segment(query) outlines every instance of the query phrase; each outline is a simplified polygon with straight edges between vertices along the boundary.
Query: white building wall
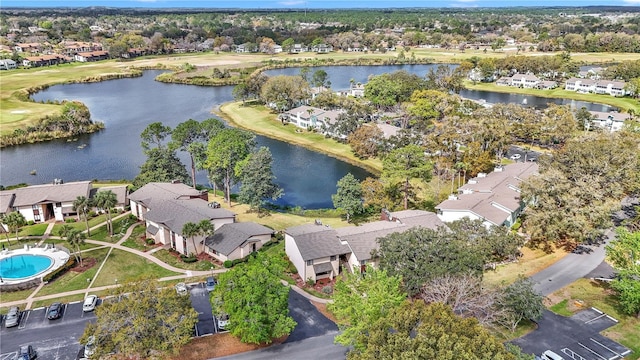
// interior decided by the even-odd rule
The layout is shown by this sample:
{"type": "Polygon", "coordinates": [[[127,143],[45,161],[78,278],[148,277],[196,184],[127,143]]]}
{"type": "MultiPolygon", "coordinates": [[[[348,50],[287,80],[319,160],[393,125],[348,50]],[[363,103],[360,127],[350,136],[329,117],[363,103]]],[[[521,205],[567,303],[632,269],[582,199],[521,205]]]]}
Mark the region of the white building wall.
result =
{"type": "Polygon", "coordinates": [[[17,208],[17,211],[22,214],[26,221],[35,221],[32,208],[29,205],[28,209],[27,207],[23,207],[17,208]]]}
{"type": "Polygon", "coordinates": [[[305,261],[304,261],[295,241],[289,234],[285,234],[285,252],[291,261],[298,271],[299,275],[302,279],[307,279],[306,272],[306,265],[305,261]]]}

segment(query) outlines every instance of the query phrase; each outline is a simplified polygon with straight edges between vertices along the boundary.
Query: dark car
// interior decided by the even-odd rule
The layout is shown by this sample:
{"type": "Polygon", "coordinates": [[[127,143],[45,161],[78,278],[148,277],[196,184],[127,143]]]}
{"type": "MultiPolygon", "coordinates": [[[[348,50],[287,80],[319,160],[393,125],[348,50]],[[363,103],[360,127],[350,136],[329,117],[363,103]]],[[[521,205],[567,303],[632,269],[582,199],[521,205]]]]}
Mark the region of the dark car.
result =
{"type": "Polygon", "coordinates": [[[209,293],[210,292],[214,290],[216,285],[216,281],[214,277],[207,277],[205,284],[206,289],[209,293]]]}
{"type": "Polygon", "coordinates": [[[17,359],[22,360],[32,360],[37,358],[37,353],[31,345],[20,346],[18,353],[17,359]]]}
{"type": "Polygon", "coordinates": [[[60,318],[62,314],[62,304],[58,302],[51,304],[47,313],[47,319],[52,320],[60,318]]]}

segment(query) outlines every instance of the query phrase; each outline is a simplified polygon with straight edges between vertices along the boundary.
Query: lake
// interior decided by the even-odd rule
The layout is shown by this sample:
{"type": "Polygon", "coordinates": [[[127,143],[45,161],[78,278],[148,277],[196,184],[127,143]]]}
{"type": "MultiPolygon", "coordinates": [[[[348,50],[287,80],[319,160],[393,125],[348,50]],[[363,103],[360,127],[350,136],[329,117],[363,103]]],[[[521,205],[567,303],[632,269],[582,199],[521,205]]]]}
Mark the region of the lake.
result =
{"type": "MultiPolygon", "coordinates": [[[[149,123],[158,121],[173,128],[178,124],[189,119],[201,121],[213,117],[212,110],[221,104],[233,100],[231,86],[211,87],[161,83],[153,80],[162,71],[145,71],[143,77],[112,80],[96,83],[56,85],[32,96],[35,101],[59,100],[79,100],[88,106],[94,120],[105,122],[105,129],[101,132],[78,137],[76,141],[59,140],[0,149],[0,184],[7,186],[20,183],[36,184],[47,183],[59,178],[68,181],[99,179],[106,180],[132,179],[139,173],[139,167],[146,159],[141,148],[139,135],[149,123]],[[29,175],[32,170],[36,171],[36,175],[29,175]]],[[[299,206],[305,208],[332,208],[331,195],[335,193],[337,181],[349,172],[361,180],[370,175],[367,171],[329,156],[265,137],[256,136],[258,145],[270,148],[274,158],[273,169],[277,183],[284,189],[285,195],[276,202],[280,205],[299,206]]],[[[311,74],[318,69],[325,70],[334,90],[347,89],[351,79],[365,83],[370,75],[376,75],[402,69],[423,76],[436,65],[403,65],[399,66],[330,66],[310,69],[311,74]]],[[[549,99],[534,96],[475,91],[462,91],[461,96],[474,99],[484,99],[490,103],[506,102],[521,104],[526,97],[529,106],[545,107],[548,101],[601,111],[609,111],[609,106],[562,99],[549,99]]],[[[268,75],[282,74],[293,75],[299,73],[299,67],[266,71],[268,75]]],[[[208,184],[206,173],[201,171],[197,175],[198,184],[208,184]]],[[[179,153],[183,162],[188,165],[187,154],[179,153]]]]}

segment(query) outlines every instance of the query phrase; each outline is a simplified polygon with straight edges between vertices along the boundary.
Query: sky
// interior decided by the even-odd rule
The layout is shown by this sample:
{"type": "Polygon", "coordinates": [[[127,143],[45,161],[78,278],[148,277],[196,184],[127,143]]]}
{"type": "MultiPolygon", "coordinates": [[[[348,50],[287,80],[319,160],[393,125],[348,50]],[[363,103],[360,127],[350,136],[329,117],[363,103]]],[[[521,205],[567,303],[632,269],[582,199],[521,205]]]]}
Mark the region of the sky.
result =
{"type": "Polygon", "coordinates": [[[0,0],[0,8],[7,7],[79,7],[100,6],[138,8],[211,8],[270,9],[302,9],[307,8],[311,9],[326,8],[382,8],[433,7],[437,8],[446,7],[510,7],[523,6],[527,7],[574,6],[606,5],[623,6],[640,6],[640,0],[412,0],[277,0],[181,0],[0,0]]]}

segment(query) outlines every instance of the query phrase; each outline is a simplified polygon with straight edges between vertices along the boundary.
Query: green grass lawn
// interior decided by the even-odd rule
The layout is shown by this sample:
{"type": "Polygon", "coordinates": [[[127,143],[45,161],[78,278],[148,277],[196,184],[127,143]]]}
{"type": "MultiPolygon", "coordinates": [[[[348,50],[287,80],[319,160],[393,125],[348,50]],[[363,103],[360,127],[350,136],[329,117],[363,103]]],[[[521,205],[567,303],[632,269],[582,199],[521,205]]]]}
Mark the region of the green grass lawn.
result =
{"type": "MultiPolygon", "coordinates": [[[[60,245],[65,247],[71,251],[76,251],[75,247],[70,244],[65,240],[61,239],[49,239],[44,242],[51,244],[60,245]]],[[[81,244],[80,246],[80,250],[86,250],[95,248],[101,246],[99,245],[91,244],[84,242],[86,243],[81,244]]]]}
{"type": "Polygon", "coordinates": [[[79,273],[72,271],[68,271],[63,275],[57,278],[43,287],[35,296],[40,296],[49,295],[68,291],[84,289],[88,287],[92,278],[96,275],[97,271],[108,253],[109,249],[103,248],[84,253],[83,256],[83,261],[89,261],[89,259],[95,259],[96,261],[92,267],[83,272],[79,273]]]}
{"type": "Polygon", "coordinates": [[[0,303],[10,302],[25,299],[36,289],[34,288],[26,290],[11,292],[0,292],[0,303]]]}
{"type": "Polygon", "coordinates": [[[207,260],[200,260],[194,263],[186,263],[174,255],[172,255],[167,249],[163,249],[153,253],[153,256],[168,264],[178,268],[187,270],[204,271],[210,270],[212,267],[215,269],[220,267],[207,260]]]}
{"type": "Polygon", "coordinates": [[[66,296],[52,299],[35,301],[33,302],[31,307],[32,309],[41,307],[45,307],[50,305],[55,302],[67,303],[84,300],[84,295],[82,294],[79,294],[75,295],[66,296]]]}
{"type": "MultiPolygon", "coordinates": [[[[39,223],[34,225],[24,226],[19,232],[19,237],[32,236],[43,236],[49,224],[45,223],[39,223]]],[[[13,235],[15,235],[15,232],[13,232],[13,235]]]]}
{"type": "MultiPolygon", "coordinates": [[[[579,280],[549,296],[559,302],[551,308],[563,312],[573,312],[569,309],[568,305],[578,300],[582,302],[584,308],[595,307],[619,321],[619,323],[608,329],[602,332],[602,334],[615,340],[632,350],[632,353],[626,358],[631,359],[638,359],[640,356],[640,319],[636,317],[623,314],[618,307],[618,302],[615,293],[609,288],[608,284],[589,280],[590,279],[579,279],[579,280]],[[564,305],[559,304],[566,300],[564,305]]],[[[582,309],[577,308],[572,311],[578,311],[582,309]]]]}
{"type": "Polygon", "coordinates": [[[565,299],[560,302],[556,304],[549,307],[549,311],[550,310],[555,313],[563,316],[570,317],[573,313],[567,308],[569,299],[565,299]]]}
{"type": "Polygon", "coordinates": [[[126,216],[118,219],[113,220],[113,236],[110,236],[107,230],[107,225],[105,224],[96,229],[92,231],[90,239],[95,240],[104,241],[114,243],[120,240],[124,235],[129,227],[137,221],[132,219],[128,216],[126,216]]]}
{"type": "Polygon", "coordinates": [[[179,274],[165,269],[149,261],[134,254],[125,251],[114,249],[108,258],[101,272],[98,274],[93,286],[97,287],[116,284],[116,278],[119,284],[136,280],[143,277],[158,278],[175,275],[179,274]]]}
{"type": "Polygon", "coordinates": [[[145,241],[146,239],[145,235],[146,231],[144,224],[138,224],[134,229],[128,239],[122,243],[122,245],[130,248],[142,251],[146,251],[152,247],[147,245],[145,241]]]}
{"type": "Polygon", "coordinates": [[[509,330],[511,329],[501,328],[497,329],[494,333],[499,339],[505,342],[513,340],[523,336],[536,329],[536,324],[529,320],[525,320],[527,319],[521,321],[514,331],[509,330]]]}

